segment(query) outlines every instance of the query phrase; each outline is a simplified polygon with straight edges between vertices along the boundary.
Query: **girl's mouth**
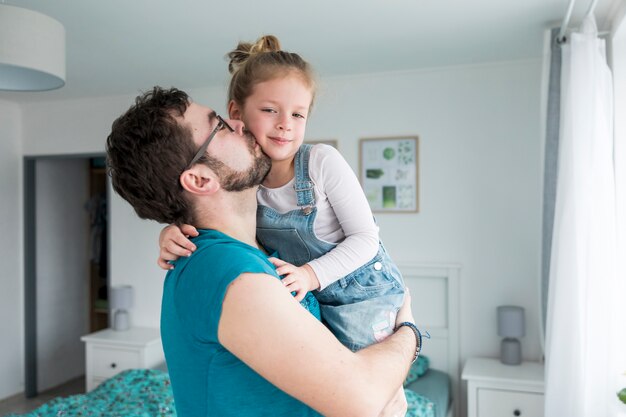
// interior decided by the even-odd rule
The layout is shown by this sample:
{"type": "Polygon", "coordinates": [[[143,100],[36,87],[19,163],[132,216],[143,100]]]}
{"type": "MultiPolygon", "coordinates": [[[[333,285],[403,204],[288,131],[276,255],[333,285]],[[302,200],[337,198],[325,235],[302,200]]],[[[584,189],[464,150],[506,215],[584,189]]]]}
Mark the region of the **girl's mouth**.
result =
{"type": "Polygon", "coordinates": [[[284,138],[278,137],[270,137],[268,138],[274,142],[281,144],[286,144],[292,142],[289,140],[284,138]]]}

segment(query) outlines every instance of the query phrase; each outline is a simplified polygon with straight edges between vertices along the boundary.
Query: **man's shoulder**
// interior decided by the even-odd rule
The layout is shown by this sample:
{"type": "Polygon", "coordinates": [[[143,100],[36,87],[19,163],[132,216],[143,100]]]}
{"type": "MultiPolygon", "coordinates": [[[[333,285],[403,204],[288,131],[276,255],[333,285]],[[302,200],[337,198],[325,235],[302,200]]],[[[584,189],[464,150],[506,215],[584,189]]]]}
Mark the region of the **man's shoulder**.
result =
{"type": "Polygon", "coordinates": [[[217,244],[208,246],[198,245],[196,250],[192,256],[196,256],[197,260],[202,260],[204,258],[210,258],[212,262],[222,262],[231,263],[229,262],[244,260],[252,262],[267,263],[267,256],[257,249],[231,243],[219,243],[217,244]]]}
{"type": "Polygon", "coordinates": [[[239,253],[245,256],[265,256],[258,249],[216,230],[208,229],[198,229],[199,233],[197,237],[191,238],[191,241],[195,244],[197,248],[194,254],[199,253],[207,253],[211,254],[218,253],[222,253],[226,254],[233,253],[239,253]]]}
{"type": "Polygon", "coordinates": [[[197,248],[194,254],[201,253],[205,256],[208,254],[212,254],[221,253],[225,255],[230,254],[239,254],[243,256],[260,257],[265,256],[258,249],[238,241],[234,240],[203,240],[193,241],[197,248]]]}
{"type": "Polygon", "coordinates": [[[258,249],[241,242],[231,239],[221,239],[211,240],[203,239],[194,242],[197,248],[188,260],[189,266],[205,268],[208,267],[215,270],[228,270],[231,274],[236,273],[240,274],[245,273],[264,273],[273,275],[275,274],[273,265],[268,260],[266,255],[258,249]]]}

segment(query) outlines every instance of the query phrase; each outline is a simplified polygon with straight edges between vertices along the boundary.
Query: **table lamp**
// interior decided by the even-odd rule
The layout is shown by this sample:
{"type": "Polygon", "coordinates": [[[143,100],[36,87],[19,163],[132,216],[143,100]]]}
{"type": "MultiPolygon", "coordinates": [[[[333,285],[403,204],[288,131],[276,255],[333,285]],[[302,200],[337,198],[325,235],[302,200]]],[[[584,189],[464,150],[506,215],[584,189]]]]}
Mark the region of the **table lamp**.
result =
{"type": "Polygon", "coordinates": [[[129,285],[110,287],[109,302],[109,306],[113,315],[113,325],[111,326],[113,330],[120,331],[128,330],[130,327],[129,309],[133,306],[133,287],[129,285]]]}
{"type": "Polygon", "coordinates": [[[525,325],[524,308],[517,306],[499,306],[497,309],[498,335],[504,338],[501,343],[501,352],[500,359],[503,364],[512,365],[519,365],[522,361],[521,348],[521,344],[518,338],[525,336],[525,325]]]}

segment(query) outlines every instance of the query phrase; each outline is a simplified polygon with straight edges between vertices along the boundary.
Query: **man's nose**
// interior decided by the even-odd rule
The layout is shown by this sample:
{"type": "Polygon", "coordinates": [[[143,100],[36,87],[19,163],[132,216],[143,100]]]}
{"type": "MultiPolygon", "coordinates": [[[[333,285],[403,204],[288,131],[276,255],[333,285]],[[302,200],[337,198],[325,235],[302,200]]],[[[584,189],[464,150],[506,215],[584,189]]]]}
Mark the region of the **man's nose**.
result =
{"type": "Polygon", "coordinates": [[[244,133],[245,127],[244,123],[240,120],[232,119],[228,119],[225,121],[229,124],[236,134],[243,135],[244,133]]]}

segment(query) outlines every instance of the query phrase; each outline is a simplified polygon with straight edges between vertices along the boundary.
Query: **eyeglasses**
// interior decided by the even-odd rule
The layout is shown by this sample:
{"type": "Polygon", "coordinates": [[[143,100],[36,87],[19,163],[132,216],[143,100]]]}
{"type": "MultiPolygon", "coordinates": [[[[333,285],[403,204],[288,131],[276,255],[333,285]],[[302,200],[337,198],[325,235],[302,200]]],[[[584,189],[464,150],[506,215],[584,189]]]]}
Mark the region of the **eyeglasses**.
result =
{"type": "Polygon", "coordinates": [[[191,161],[185,169],[186,170],[191,168],[199,159],[203,157],[210,143],[217,133],[224,128],[227,128],[230,132],[234,132],[234,130],[221,116],[217,115],[218,123],[217,125],[210,134],[206,140],[201,146],[191,161]]]}

